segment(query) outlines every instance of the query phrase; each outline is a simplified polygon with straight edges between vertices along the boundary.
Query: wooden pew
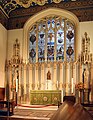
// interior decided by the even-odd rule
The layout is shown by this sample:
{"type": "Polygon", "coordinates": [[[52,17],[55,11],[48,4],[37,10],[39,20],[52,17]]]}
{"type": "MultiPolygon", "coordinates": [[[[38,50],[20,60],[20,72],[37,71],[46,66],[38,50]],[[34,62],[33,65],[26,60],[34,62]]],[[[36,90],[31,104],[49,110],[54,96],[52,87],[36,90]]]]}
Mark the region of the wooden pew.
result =
{"type": "Polygon", "coordinates": [[[91,114],[80,104],[69,101],[64,101],[63,103],[54,114],[50,119],[51,120],[93,120],[93,118],[91,114]]]}
{"type": "MultiPolygon", "coordinates": [[[[0,88],[0,101],[4,101],[5,97],[5,88],[0,88]]],[[[0,104],[0,108],[3,108],[3,104],[0,104]]]]}
{"type": "Polygon", "coordinates": [[[14,103],[9,101],[0,101],[0,104],[3,104],[3,108],[0,109],[0,116],[9,116],[14,114],[14,110],[13,112],[14,107],[14,103]]]}

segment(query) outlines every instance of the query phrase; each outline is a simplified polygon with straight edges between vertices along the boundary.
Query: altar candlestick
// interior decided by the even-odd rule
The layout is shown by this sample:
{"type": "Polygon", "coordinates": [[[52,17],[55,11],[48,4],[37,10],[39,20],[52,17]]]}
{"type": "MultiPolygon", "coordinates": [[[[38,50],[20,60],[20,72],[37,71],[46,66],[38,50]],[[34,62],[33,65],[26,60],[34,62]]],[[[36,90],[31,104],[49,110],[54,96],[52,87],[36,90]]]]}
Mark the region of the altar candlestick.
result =
{"type": "Polygon", "coordinates": [[[72,80],[72,88],[71,92],[73,95],[73,77],[72,80]]]}

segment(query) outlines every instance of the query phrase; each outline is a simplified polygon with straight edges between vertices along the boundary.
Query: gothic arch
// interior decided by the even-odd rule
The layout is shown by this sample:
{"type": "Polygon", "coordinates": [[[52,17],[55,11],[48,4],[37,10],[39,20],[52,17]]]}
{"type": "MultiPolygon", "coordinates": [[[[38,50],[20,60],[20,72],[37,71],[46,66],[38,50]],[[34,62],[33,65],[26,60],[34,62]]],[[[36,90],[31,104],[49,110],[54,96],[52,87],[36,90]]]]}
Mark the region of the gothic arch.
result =
{"type": "MultiPolygon", "coordinates": [[[[24,26],[23,31],[24,29],[23,37],[24,35],[23,42],[23,59],[25,62],[25,59],[27,63],[28,59],[28,34],[29,30],[34,23],[43,18],[49,15],[57,15],[62,16],[70,20],[75,24],[76,28],[76,34],[77,32],[76,37],[76,44],[75,42],[76,46],[75,51],[78,47],[78,37],[79,39],[78,35],[79,23],[78,19],[74,14],[69,11],[63,9],[55,8],[49,8],[45,10],[44,10],[40,12],[39,12],[33,16],[29,19],[27,21],[24,26]]],[[[76,56],[75,56],[77,59],[77,55],[78,51],[76,51],[76,56]]]]}

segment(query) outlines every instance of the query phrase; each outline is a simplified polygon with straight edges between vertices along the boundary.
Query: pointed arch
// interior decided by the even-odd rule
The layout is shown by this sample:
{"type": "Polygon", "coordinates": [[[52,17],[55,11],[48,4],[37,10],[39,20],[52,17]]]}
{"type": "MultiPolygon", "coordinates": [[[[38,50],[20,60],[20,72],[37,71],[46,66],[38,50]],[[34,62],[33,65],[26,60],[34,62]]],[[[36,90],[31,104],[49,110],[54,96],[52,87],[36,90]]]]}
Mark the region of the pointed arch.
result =
{"type": "MultiPolygon", "coordinates": [[[[69,11],[63,9],[55,8],[49,8],[45,10],[43,10],[40,12],[39,12],[33,16],[29,18],[25,24],[23,30],[24,30],[24,34],[23,37],[24,35],[23,42],[23,60],[29,61],[28,60],[28,54],[29,56],[28,49],[28,44],[29,42],[28,41],[29,37],[28,39],[28,34],[29,30],[34,23],[43,18],[49,15],[58,15],[66,18],[72,21],[72,24],[73,22],[76,28],[76,30],[75,30],[77,34],[76,35],[76,39],[75,37],[76,40],[75,46],[76,45],[75,51],[77,49],[78,45],[78,36],[79,22],[77,17],[76,16],[76,15],[69,11]]],[[[78,51],[75,52],[76,54],[75,58],[77,58],[77,55],[78,51]]]]}

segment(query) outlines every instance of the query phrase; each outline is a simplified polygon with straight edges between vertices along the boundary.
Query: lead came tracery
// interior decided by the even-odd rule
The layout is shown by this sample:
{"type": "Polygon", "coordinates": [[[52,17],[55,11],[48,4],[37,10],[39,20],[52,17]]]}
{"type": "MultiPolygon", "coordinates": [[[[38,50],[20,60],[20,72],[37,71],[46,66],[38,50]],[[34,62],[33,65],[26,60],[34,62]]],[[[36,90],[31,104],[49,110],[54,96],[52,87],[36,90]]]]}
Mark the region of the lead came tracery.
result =
{"type": "Polygon", "coordinates": [[[75,38],[74,34],[75,30],[74,24],[70,21],[65,18],[63,18],[58,16],[54,16],[50,17],[51,16],[44,18],[41,20],[35,23],[31,28],[29,34],[29,40],[30,38],[29,47],[29,58],[30,62],[34,63],[35,62],[53,61],[60,61],[58,60],[65,61],[74,61],[75,59],[74,47],[75,43],[75,38]],[[64,59],[65,58],[67,59],[64,59]]]}

